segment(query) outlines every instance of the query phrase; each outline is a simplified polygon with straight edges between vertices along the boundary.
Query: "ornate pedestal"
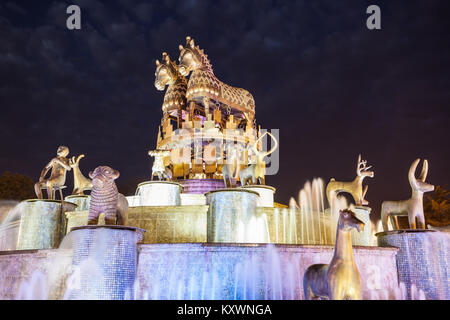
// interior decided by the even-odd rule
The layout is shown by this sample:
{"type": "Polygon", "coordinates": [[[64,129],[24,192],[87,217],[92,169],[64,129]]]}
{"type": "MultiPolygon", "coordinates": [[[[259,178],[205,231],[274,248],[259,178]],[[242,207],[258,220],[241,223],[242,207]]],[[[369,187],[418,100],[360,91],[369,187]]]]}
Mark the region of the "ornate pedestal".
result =
{"type": "Polygon", "coordinates": [[[359,232],[355,229],[351,231],[352,243],[353,245],[366,246],[370,246],[372,242],[371,241],[371,229],[370,216],[371,208],[364,206],[356,206],[351,208],[354,212],[357,218],[365,223],[364,231],[359,232]]]}
{"type": "Polygon", "coordinates": [[[204,194],[207,192],[219,189],[225,188],[223,179],[182,179],[177,181],[183,186],[183,193],[194,194],[204,194]]]}
{"type": "Polygon", "coordinates": [[[418,288],[424,291],[427,299],[442,299],[446,300],[450,299],[450,240],[450,236],[447,234],[430,230],[396,230],[385,232],[377,233],[379,247],[397,247],[399,250],[396,258],[399,278],[399,282],[405,283],[408,290],[408,299],[412,298],[410,290],[413,284],[418,288]]]}
{"type": "Polygon", "coordinates": [[[257,219],[256,212],[257,203],[259,196],[257,192],[238,188],[232,188],[228,189],[220,189],[206,193],[206,201],[209,206],[207,221],[207,242],[214,243],[243,243],[264,242],[268,242],[268,232],[267,227],[261,219],[257,219]]]}
{"type": "Polygon", "coordinates": [[[76,209],[74,210],[79,211],[89,210],[90,196],[88,195],[72,195],[70,196],[65,197],[65,201],[73,203],[77,205],[76,209]]]}
{"type": "Polygon", "coordinates": [[[68,287],[66,293],[66,298],[71,299],[87,299],[104,300],[133,299],[133,288],[136,277],[137,265],[137,243],[142,237],[144,230],[137,228],[126,226],[82,226],[80,227],[74,227],[68,236],[72,237],[73,245],[72,267],[73,272],[68,282],[68,287]]]}
{"type": "Polygon", "coordinates": [[[248,185],[246,186],[240,187],[249,190],[254,191],[258,193],[260,197],[259,198],[257,204],[258,207],[274,207],[274,195],[276,190],[274,187],[263,185],[248,185]]]}
{"type": "Polygon", "coordinates": [[[176,206],[181,204],[180,196],[182,189],[182,185],[178,183],[174,182],[166,181],[149,181],[138,184],[136,195],[139,195],[139,206],[176,206]]]}
{"type": "Polygon", "coordinates": [[[61,202],[62,201],[38,199],[30,199],[32,200],[27,200],[22,203],[22,211],[17,248],[18,250],[33,249],[46,249],[57,248],[65,232],[65,221],[63,211],[74,211],[77,205],[66,201],[62,209],[61,202]]]}

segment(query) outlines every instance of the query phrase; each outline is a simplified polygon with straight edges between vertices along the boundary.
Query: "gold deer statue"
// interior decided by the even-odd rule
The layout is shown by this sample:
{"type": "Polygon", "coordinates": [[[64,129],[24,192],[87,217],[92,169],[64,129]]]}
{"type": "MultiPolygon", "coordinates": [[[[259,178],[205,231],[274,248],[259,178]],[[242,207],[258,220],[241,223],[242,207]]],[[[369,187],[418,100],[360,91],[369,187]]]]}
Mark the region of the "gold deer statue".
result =
{"type": "Polygon", "coordinates": [[[397,218],[397,216],[408,216],[409,227],[412,229],[416,229],[416,218],[418,221],[419,229],[425,229],[425,223],[423,207],[423,193],[434,191],[434,186],[425,182],[428,172],[428,161],[424,160],[421,173],[419,179],[416,179],[415,172],[420,161],[420,159],[416,159],[412,164],[409,170],[408,177],[410,185],[412,189],[412,195],[410,199],[401,201],[383,201],[381,209],[381,219],[384,231],[388,231],[388,218],[392,216],[395,229],[399,229],[397,218]]]}
{"type": "Polygon", "coordinates": [[[362,299],[360,275],[354,259],[351,237],[351,229],[356,228],[360,233],[364,228],[364,223],[358,219],[351,210],[345,209],[339,212],[339,215],[335,246],[332,261],[328,264],[315,264],[308,267],[303,278],[303,283],[304,295],[306,300],[313,300],[323,298],[333,300],[358,300],[362,299]]]}
{"type": "Polygon", "coordinates": [[[266,162],[265,164],[264,158],[274,152],[278,146],[278,142],[274,136],[270,133],[266,131],[263,135],[261,135],[255,143],[250,147],[254,153],[256,157],[256,163],[251,164],[246,168],[242,169],[240,172],[240,177],[241,185],[243,186],[250,182],[253,184],[265,184],[266,162]],[[274,141],[274,145],[270,151],[266,152],[257,150],[257,146],[259,142],[267,133],[274,141]]]}
{"type": "Polygon", "coordinates": [[[348,182],[344,182],[336,181],[333,177],[327,185],[326,189],[326,193],[328,201],[331,206],[333,200],[338,193],[343,192],[347,192],[351,194],[357,206],[368,205],[368,201],[364,199],[368,189],[368,185],[366,185],[363,192],[362,185],[364,178],[369,177],[374,178],[374,171],[368,171],[372,166],[367,166],[367,161],[361,160],[361,154],[358,157],[356,172],[357,176],[353,181],[348,182]]]}
{"type": "Polygon", "coordinates": [[[70,161],[70,165],[73,170],[74,180],[74,188],[72,194],[73,195],[84,195],[84,191],[93,189],[92,188],[92,181],[84,176],[81,171],[79,167],[79,161],[86,156],[83,154],[81,154],[76,158],[73,156],[70,161]]]}

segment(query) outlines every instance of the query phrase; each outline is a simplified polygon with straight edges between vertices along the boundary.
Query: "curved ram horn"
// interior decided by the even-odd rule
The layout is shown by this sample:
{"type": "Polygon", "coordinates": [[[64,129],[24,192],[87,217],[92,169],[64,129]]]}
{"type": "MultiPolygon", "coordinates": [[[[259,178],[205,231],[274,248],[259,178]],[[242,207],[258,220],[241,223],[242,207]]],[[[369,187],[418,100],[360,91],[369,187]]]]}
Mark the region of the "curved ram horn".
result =
{"type": "Polygon", "coordinates": [[[420,159],[418,157],[412,164],[409,170],[408,177],[408,179],[412,187],[416,188],[417,184],[416,183],[415,172],[419,162],[420,162],[420,159]]]}
{"type": "Polygon", "coordinates": [[[428,161],[425,159],[422,166],[422,170],[420,176],[418,180],[424,182],[425,182],[428,172],[428,161]]]}

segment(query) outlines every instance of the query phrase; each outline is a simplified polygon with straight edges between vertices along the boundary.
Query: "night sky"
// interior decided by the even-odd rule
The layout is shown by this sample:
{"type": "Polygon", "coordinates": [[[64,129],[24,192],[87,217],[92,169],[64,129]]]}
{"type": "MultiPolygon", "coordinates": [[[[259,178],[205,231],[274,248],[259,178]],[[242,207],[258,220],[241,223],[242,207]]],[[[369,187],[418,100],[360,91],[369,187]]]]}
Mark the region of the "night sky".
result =
{"type": "MultiPolygon", "coordinates": [[[[431,164],[427,181],[435,185],[449,186],[450,68],[450,7],[448,1],[267,1],[120,1],[39,1],[25,2],[0,2],[0,173],[7,170],[28,175],[37,181],[41,170],[54,155],[59,145],[69,145],[70,155],[87,154],[79,164],[85,175],[98,165],[108,165],[122,172],[117,182],[121,193],[132,194],[138,182],[149,180],[152,161],[146,151],[155,148],[157,131],[162,115],[163,93],[154,88],[155,61],[166,50],[173,60],[179,57],[178,44],[185,44],[185,36],[190,35],[209,56],[216,76],[225,83],[250,90],[256,100],[256,120],[263,128],[280,129],[280,169],[277,175],[267,177],[267,183],[277,188],[276,201],[285,203],[301,189],[306,181],[316,177],[350,180],[354,178],[358,152],[373,166],[375,177],[365,179],[370,188],[366,197],[377,218],[382,200],[399,200],[409,198],[411,193],[406,174],[413,159],[426,157],[431,164]],[[366,7],[375,3],[381,7],[381,30],[367,30],[366,7]],[[81,7],[81,30],[68,30],[66,9],[72,3],[81,7]]],[[[69,187],[72,180],[71,171],[68,175],[69,187]]]]}

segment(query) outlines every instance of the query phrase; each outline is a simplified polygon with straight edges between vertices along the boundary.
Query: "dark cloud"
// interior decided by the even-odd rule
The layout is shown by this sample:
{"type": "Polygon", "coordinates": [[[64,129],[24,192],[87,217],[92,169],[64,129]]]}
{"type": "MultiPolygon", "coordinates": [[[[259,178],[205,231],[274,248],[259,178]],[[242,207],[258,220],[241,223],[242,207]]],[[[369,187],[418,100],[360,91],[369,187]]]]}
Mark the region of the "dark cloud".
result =
{"type": "Polygon", "coordinates": [[[82,166],[86,171],[100,164],[108,164],[120,170],[122,187],[132,189],[133,183],[148,179],[151,162],[145,151],[155,146],[163,95],[153,87],[155,60],[166,50],[174,60],[178,57],[178,44],[184,44],[185,35],[191,35],[210,57],[217,77],[226,83],[248,89],[255,97],[258,123],[267,128],[280,128],[280,170],[277,176],[267,178],[277,189],[277,200],[287,203],[289,196],[295,196],[306,180],[314,177],[351,179],[354,175],[356,157],[360,152],[375,167],[375,178],[369,181],[368,199],[377,215],[381,200],[407,198],[410,192],[406,174],[410,164],[416,157],[427,157],[430,161],[429,182],[447,185],[450,178],[448,167],[449,113],[450,24],[447,14],[449,5],[444,1],[377,1],[382,11],[382,31],[368,31],[365,25],[367,1],[274,1],[270,0],[240,1],[79,1],[40,1],[26,4],[9,2],[0,5],[0,100],[2,108],[0,119],[0,169],[29,174],[36,180],[42,167],[60,144],[68,144],[72,153],[87,153],[82,166]],[[68,31],[65,26],[67,5],[78,4],[82,11],[82,30],[68,31]]]}

